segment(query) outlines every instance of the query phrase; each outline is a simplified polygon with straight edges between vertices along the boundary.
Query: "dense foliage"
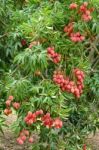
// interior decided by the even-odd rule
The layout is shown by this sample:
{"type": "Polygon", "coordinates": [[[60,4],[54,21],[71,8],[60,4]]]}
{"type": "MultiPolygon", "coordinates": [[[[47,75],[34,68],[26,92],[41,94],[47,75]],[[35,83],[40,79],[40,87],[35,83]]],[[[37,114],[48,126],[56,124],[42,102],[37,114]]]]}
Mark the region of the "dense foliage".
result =
{"type": "MultiPolygon", "coordinates": [[[[86,144],[86,137],[91,132],[95,132],[99,126],[99,85],[99,42],[99,27],[98,23],[99,15],[99,10],[98,8],[99,4],[98,0],[89,1],[84,3],[83,0],[75,0],[73,4],[70,0],[29,0],[15,1],[7,0],[0,0],[0,52],[0,112],[1,116],[3,112],[7,115],[13,113],[13,108],[16,110],[17,120],[14,124],[13,127],[18,136],[17,143],[23,144],[27,137],[32,144],[33,150],[42,150],[46,149],[53,150],[82,150],[83,145],[86,144]]],[[[1,117],[0,128],[2,130],[1,126],[4,124],[3,118],[1,117]]]]}

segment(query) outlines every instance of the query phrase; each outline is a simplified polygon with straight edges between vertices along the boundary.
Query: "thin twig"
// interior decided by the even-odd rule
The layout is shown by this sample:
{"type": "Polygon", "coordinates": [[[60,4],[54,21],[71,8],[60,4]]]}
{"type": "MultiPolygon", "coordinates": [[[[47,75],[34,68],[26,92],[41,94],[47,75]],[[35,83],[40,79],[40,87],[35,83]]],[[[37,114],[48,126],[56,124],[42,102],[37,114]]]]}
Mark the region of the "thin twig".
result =
{"type": "Polygon", "coordinates": [[[8,33],[4,33],[6,34],[0,35],[0,39],[8,35],[8,33]]]}
{"type": "Polygon", "coordinates": [[[99,62],[99,58],[94,64],[92,68],[95,69],[95,68],[98,64],[99,62]]]}
{"type": "Polygon", "coordinates": [[[99,52],[94,43],[91,43],[91,46],[94,48],[98,55],[99,55],[99,52]]]}

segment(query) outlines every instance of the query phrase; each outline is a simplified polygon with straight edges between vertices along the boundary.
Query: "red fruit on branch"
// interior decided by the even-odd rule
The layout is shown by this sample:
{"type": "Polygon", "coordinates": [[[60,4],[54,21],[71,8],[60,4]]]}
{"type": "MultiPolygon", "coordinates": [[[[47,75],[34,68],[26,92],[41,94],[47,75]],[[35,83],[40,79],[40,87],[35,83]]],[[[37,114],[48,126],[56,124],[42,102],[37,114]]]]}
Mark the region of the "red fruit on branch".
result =
{"type": "Polygon", "coordinates": [[[81,15],[82,20],[86,21],[87,22],[91,20],[92,19],[91,12],[95,11],[94,10],[93,8],[91,9],[92,8],[89,9],[87,8],[88,4],[88,2],[84,2],[80,7],[80,8],[79,12],[82,13],[82,17],[81,15]]]}
{"type": "Polygon", "coordinates": [[[7,109],[5,109],[4,112],[5,115],[8,115],[9,114],[9,110],[7,109]]]}
{"type": "Polygon", "coordinates": [[[21,40],[21,45],[24,46],[27,44],[26,40],[24,39],[21,40]]]}
{"type": "Polygon", "coordinates": [[[69,7],[69,8],[73,10],[74,9],[75,9],[79,6],[75,3],[71,3],[69,7]]]}
{"type": "Polygon", "coordinates": [[[11,102],[12,101],[8,100],[5,102],[7,107],[10,107],[11,103],[11,102]]]}
{"type": "MultiPolygon", "coordinates": [[[[84,13],[82,16],[82,19],[87,22],[91,20],[92,18],[92,16],[87,14],[88,13],[84,13]]],[[[89,10],[89,12],[90,12],[90,11],[89,10]]]]}
{"type": "Polygon", "coordinates": [[[48,47],[47,50],[48,55],[56,65],[58,63],[61,61],[61,55],[55,52],[55,51],[54,47],[48,47]]]}
{"type": "Polygon", "coordinates": [[[86,8],[88,6],[88,2],[84,2],[83,4],[86,8]]]}
{"type": "Polygon", "coordinates": [[[79,33],[79,32],[75,33],[71,33],[70,38],[73,42],[81,42],[86,38],[79,33]]]}
{"type": "Polygon", "coordinates": [[[71,93],[74,94],[75,90],[73,86],[70,90],[71,93]]]}
{"type": "Polygon", "coordinates": [[[36,114],[31,112],[28,112],[28,113],[24,120],[26,123],[26,124],[31,125],[35,122],[36,122],[36,114]]]}
{"type": "Polygon", "coordinates": [[[28,135],[29,137],[29,131],[25,129],[23,129],[20,133],[18,138],[17,139],[18,144],[22,145],[22,143],[23,145],[26,140],[28,135]]]}
{"type": "Polygon", "coordinates": [[[79,13],[80,12],[85,13],[87,9],[87,5],[86,5],[83,3],[80,7],[79,13]]]}
{"type": "Polygon", "coordinates": [[[29,136],[29,131],[24,129],[21,131],[20,130],[20,135],[19,133],[20,137],[26,135],[24,136],[29,136]]]}
{"type": "Polygon", "coordinates": [[[13,112],[12,111],[11,109],[5,109],[4,112],[4,114],[8,116],[9,115],[13,112]]]}
{"type": "Polygon", "coordinates": [[[8,98],[8,100],[13,101],[14,98],[11,94],[8,98]]]}
{"type": "Polygon", "coordinates": [[[54,118],[53,125],[54,127],[58,129],[58,128],[62,128],[63,124],[63,122],[59,119],[61,118],[56,118],[55,120],[54,118]]]}
{"type": "Polygon", "coordinates": [[[74,28],[73,23],[69,23],[68,25],[64,27],[64,32],[67,33],[67,34],[69,37],[72,32],[73,32],[74,28]]]}
{"type": "Polygon", "coordinates": [[[86,144],[83,145],[83,150],[87,150],[86,144]]]}
{"type": "Polygon", "coordinates": [[[55,49],[54,47],[48,47],[47,50],[48,53],[52,53],[51,52],[53,53],[55,49]]]}
{"type": "Polygon", "coordinates": [[[30,142],[28,143],[33,143],[34,141],[33,137],[30,137],[28,141],[30,142]]]}
{"type": "Polygon", "coordinates": [[[36,116],[41,115],[43,115],[43,110],[39,110],[35,112],[36,116]]]}
{"type": "Polygon", "coordinates": [[[29,131],[25,129],[21,131],[27,136],[29,136],[29,131]]]}
{"type": "Polygon", "coordinates": [[[23,131],[21,131],[19,135],[20,135],[20,137],[25,135],[23,131]]]}
{"type": "Polygon", "coordinates": [[[46,113],[42,118],[43,125],[49,128],[51,128],[53,125],[53,121],[51,117],[50,118],[50,113],[46,113]]]}
{"type": "Polygon", "coordinates": [[[26,137],[27,138],[24,134],[23,136],[20,136],[20,137],[22,141],[26,141],[26,137]]]}
{"type": "Polygon", "coordinates": [[[37,112],[31,113],[33,112],[28,112],[27,116],[24,118],[24,121],[27,123],[25,124],[31,125],[35,122],[37,121],[37,117],[44,114],[44,113],[42,109],[40,110],[35,111],[37,112]]]}
{"type": "Polygon", "coordinates": [[[18,110],[20,107],[20,103],[16,102],[15,102],[12,104],[15,109],[18,110]]]}
{"type": "Polygon", "coordinates": [[[25,144],[24,143],[24,142],[20,137],[18,138],[17,139],[17,143],[21,145],[25,144]]]}
{"type": "Polygon", "coordinates": [[[80,70],[80,69],[76,69],[75,68],[74,73],[77,79],[77,86],[75,82],[70,80],[69,77],[65,78],[61,72],[59,72],[55,71],[53,75],[53,79],[54,83],[58,85],[61,89],[63,91],[65,91],[71,93],[75,95],[75,97],[80,98],[82,91],[84,87],[83,83],[84,79],[84,75],[85,76],[83,72],[83,71],[80,70]]]}

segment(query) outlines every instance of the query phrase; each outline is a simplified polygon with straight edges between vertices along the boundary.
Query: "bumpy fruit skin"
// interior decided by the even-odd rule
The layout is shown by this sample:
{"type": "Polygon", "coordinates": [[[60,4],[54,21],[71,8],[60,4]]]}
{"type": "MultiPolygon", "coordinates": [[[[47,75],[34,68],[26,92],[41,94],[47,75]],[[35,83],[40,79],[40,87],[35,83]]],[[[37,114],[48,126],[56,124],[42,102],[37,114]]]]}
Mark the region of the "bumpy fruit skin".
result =
{"type": "Polygon", "coordinates": [[[71,3],[69,7],[71,10],[75,9],[79,6],[75,3],[71,3]]]}
{"type": "Polygon", "coordinates": [[[55,48],[53,47],[48,47],[47,50],[48,55],[56,65],[58,63],[61,61],[61,55],[55,52],[55,48]]]}
{"type": "Polygon", "coordinates": [[[23,145],[21,144],[25,144],[24,143],[27,139],[27,138],[29,135],[29,131],[25,129],[24,128],[21,132],[20,130],[19,137],[17,139],[18,144],[23,145]]]}
{"type": "Polygon", "coordinates": [[[5,102],[7,107],[10,107],[11,103],[11,100],[8,100],[5,102]]]}
{"type": "Polygon", "coordinates": [[[24,46],[27,44],[26,40],[24,39],[21,40],[21,45],[24,46]]]}
{"type": "Polygon", "coordinates": [[[74,29],[74,26],[72,21],[71,23],[70,23],[64,27],[64,32],[67,33],[68,36],[70,36],[74,29]]]}
{"type": "Polygon", "coordinates": [[[8,115],[9,114],[9,110],[7,109],[5,109],[4,112],[5,115],[8,115]]]}
{"type": "Polygon", "coordinates": [[[91,20],[92,18],[92,16],[87,14],[88,13],[86,13],[82,15],[82,20],[83,20],[87,22],[91,20]]]}
{"type": "Polygon", "coordinates": [[[44,113],[43,110],[39,110],[35,112],[36,116],[41,115],[45,114],[44,113]]]}
{"type": "MultiPolygon", "coordinates": [[[[39,117],[44,126],[46,126],[48,128],[52,128],[53,127],[53,123],[56,121],[58,122],[57,126],[55,123],[55,127],[58,128],[59,128],[60,125],[60,129],[61,127],[60,123],[61,125],[62,123],[62,121],[58,118],[56,118],[56,120],[51,118],[50,113],[48,113],[44,114],[43,110],[41,109],[34,112],[35,113],[30,112],[29,111],[27,115],[24,119],[24,120],[27,125],[31,125],[37,121],[37,117],[39,117]]],[[[21,132],[25,134],[24,131],[24,130],[21,132]]]]}
{"type": "Polygon", "coordinates": [[[87,150],[86,144],[83,145],[83,150],[87,150]]]}
{"type": "Polygon", "coordinates": [[[68,25],[64,27],[64,31],[70,38],[73,42],[78,43],[76,42],[81,42],[86,38],[84,36],[79,33],[81,32],[78,32],[74,33],[74,30],[73,23],[69,23],[68,25]]]}
{"type": "Polygon", "coordinates": [[[7,107],[4,111],[4,114],[8,116],[9,115],[13,112],[12,111],[11,109],[7,109],[7,107]]]}
{"type": "Polygon", "coordinates": [[[28,112],[28,113],[24,120],[25,121],[27,125],[32,125],[35,121],[36,123],[36,114],[31,112],[28,112]]]}
{"type": "Polygon", "coordinates": [[[8,98],[8,100],[13,101],[14,98],[11,94],[8,98]]]}
{"type": "Polygon", "coordinates": [[[89,2],[84,2],[80,7],[79,12],[85,13],[87,9],[88,3],[89,2]]]}
{"type": "Polygon", "coordinates": [[[17,143],[21,145],[25,144],[24,143],[24,142],[20,137],[18,138],[17,139],[17,143]]]}
{"type": "Polygon", "coordinates": [[[83,83],[85,75],[84,75],[83,71],[80,70],[80,69],[76,69],[75,68],[74,73],[77,79],[77,83],[75,83],[75,82],[70,80],[69,77],[65,78],[67,77],[63,77],[65,76],[60,72],[55,71],[53,75],[53,79],[54,83],[58,85],[61,89],[63,91],[64,91],[74,94],[75,97],[80,98],[81,95],[84,87],[83,83]]]}
{"type": "Polygon", "coordinates": [[[28,143],[33,143],[34,141],[33,137],[30,137],[28,141],[30,142],[28,143]]]}
{"type": "Polygon", "coordinates": [[[22,131],[26,136],[29,136],[29,131],[25,129],[22,131]]]}
{"type": "Polygon", "coordinates": [[[26,141],[26,136],[24,135],[20,137],[22,140],[22,141],[26,141]]]}
{"type": "MultiPolygon", "coordinates": [[[[85,40],[85,36],[81,35],[79,32],[75,33],[74,30],[74,28],[73,24],[75,23],[72,22],[70,23],[64,27],[64,31],[67,35],[68,36],[70,37],[71,41],[75,42],[75,43],[84,41],[85,40]]],[[[91,12],[95,11],[94,10],[94,8],[88,8],[88,2],[84,2],[80,7],[78,10],[78,14],[80,15],[82,20],[86,22],[90,22],[88,21],[92,20],[91,12]]],[[[73,10],[76,9],[77,9],[78,5],[75,3],[71,3],[69,7],[69,9],[73,10]]],[[[57,62],[55,61],[54,61],[55,63],[57,62]]]]}
{"type": "Polygon", "coordinates": [[[63,122],[59,119],[61,118],[56,118],[53,122],[53,126],[58,129],[61,128],[62,128],[63,124],[63,122]]]}
{"type": "MultiPolygon", "coordinates": [[[[41,109],[34,112],[34,113],[29,111],[24,120],[27,125],[31,125],[35,122],[37,121],[37,117],[41,117],[39,119],[44,126],[48,128],[53,128],[53,127],[57,129],[62,128],[63,124],[63,122],[59,119],[61,118],[58,118],[52,119],[50,115],[50,113],[48,113],[44,114],[43,110],[41,109]]],[[[28,137],[29,136],[28,142],[31,143],[35,142],[34,141],[34,138],[30,136],[30,134],[28,130],[24,129],[21,131],[20,131],[18,139],[17,137],[17,141],[19,144],[23,144],[26,140],[28,137]]]]}
{"type": "Polygon", "coordinates": [[[70,38],[73,42],[81,42],[86,38],[78,32],[76,33],[71,33],[70,38]]]}
{"type": "Polygon", "coordinates": [[[53,124],[53,121],[51,117],[50,118],[50,113],[46,113],[42,118],[43,125],[49,128],[51,128],[53,124]]]}
{"type": "Polygon", "coordinates": [[[15,102],[12,104],[15,109],[18,110],[20,107],[20,103],[16,102],[15,102]]]}
{"type": "Polygon", "coordinates": [[[81,13],[81,17],[83,21],[88,22],[92,19],[91,12],[95,11],[94,10],[93,8],[91,9],[92,8],[89,9],[87,8],[88,4],[89,3],[85,2],[80,6],[79,12],[81,13]]]}

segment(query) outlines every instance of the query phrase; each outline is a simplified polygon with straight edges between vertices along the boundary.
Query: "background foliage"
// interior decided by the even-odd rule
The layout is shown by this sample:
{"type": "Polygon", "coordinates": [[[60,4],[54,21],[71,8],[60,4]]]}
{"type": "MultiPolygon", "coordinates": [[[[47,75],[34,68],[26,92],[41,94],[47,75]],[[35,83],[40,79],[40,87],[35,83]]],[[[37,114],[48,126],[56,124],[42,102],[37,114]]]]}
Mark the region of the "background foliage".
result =
{"type": "MultiPolygon", "coordinates": [[[[9,95],[13,95],[16,101],[21,102],[21,109],[17,112],[18,116],[17,122],[15,122],[14,127],[18,134],[19,131],[26,126],[23,119],[26,115],[28,111],[34,111],[38,109],[44,109],[45,112],[49,111],[53,117],[60,116],[63,120],[64,124],[61,130],[48,129],[41,127],[37,124],[36,126],[34,125],[34,131],[40,136],[39,143],[32,146],[34,150],[44,149],[48,148],[52,150],[66,150],[64,149],[73,150],[80,150],[85,142],[87,134],[93,131],[95,132],[97,128],[99,128],[99,83],[99,29],[98,21],[99,17],[99,4],[98,0],[93,0],[89,1],[91,7],[95,8],[92,21],[88,23],[83,22],[79,17],[76,12],[69,10],[69,6],[72,1],[45,0],[31,0],[23,1],[0,0],[0,68],[0,114],[5,107],[5,101],[9,95]],[[78,101],[73,95],[66,93],[62,92],[52,81],[53,71],[60,68],[68,75],[72,78],[73,76],[71,69],[75,68],[79,68],[83,70],[86,74],[84,91],[80,99],[78,101]],[[79,30],[82,34],[86,35],[86,39],[83,43],[79,43],[75,44],[64,34],[63,30],[64,26],[68,24],[71,17],[75,23],[74,27],[76,32],[79,30]],[[62,62],[55,66],[47,57],[47,47],[51,46],[51,45],[55,47],[56,51],[60,53],[65,58],[62,62]],[[32,49],[27,48],[32,41],[39,41],[40,44],[33,46],[32,49]],[[36,76],[35,72],[39,70],[41,72],[40,76],[36,76]],[[26,44],[23,46],[21,42],[23,39],[26,40],[26,44]]],[[[74,0],[80,5],[83,1],[74,0]]],[[[0,129],[2,124],[2,117],[0,123],[0,129]]],[[[29,128],[31,132],[33,129],[29,128]]]]}

